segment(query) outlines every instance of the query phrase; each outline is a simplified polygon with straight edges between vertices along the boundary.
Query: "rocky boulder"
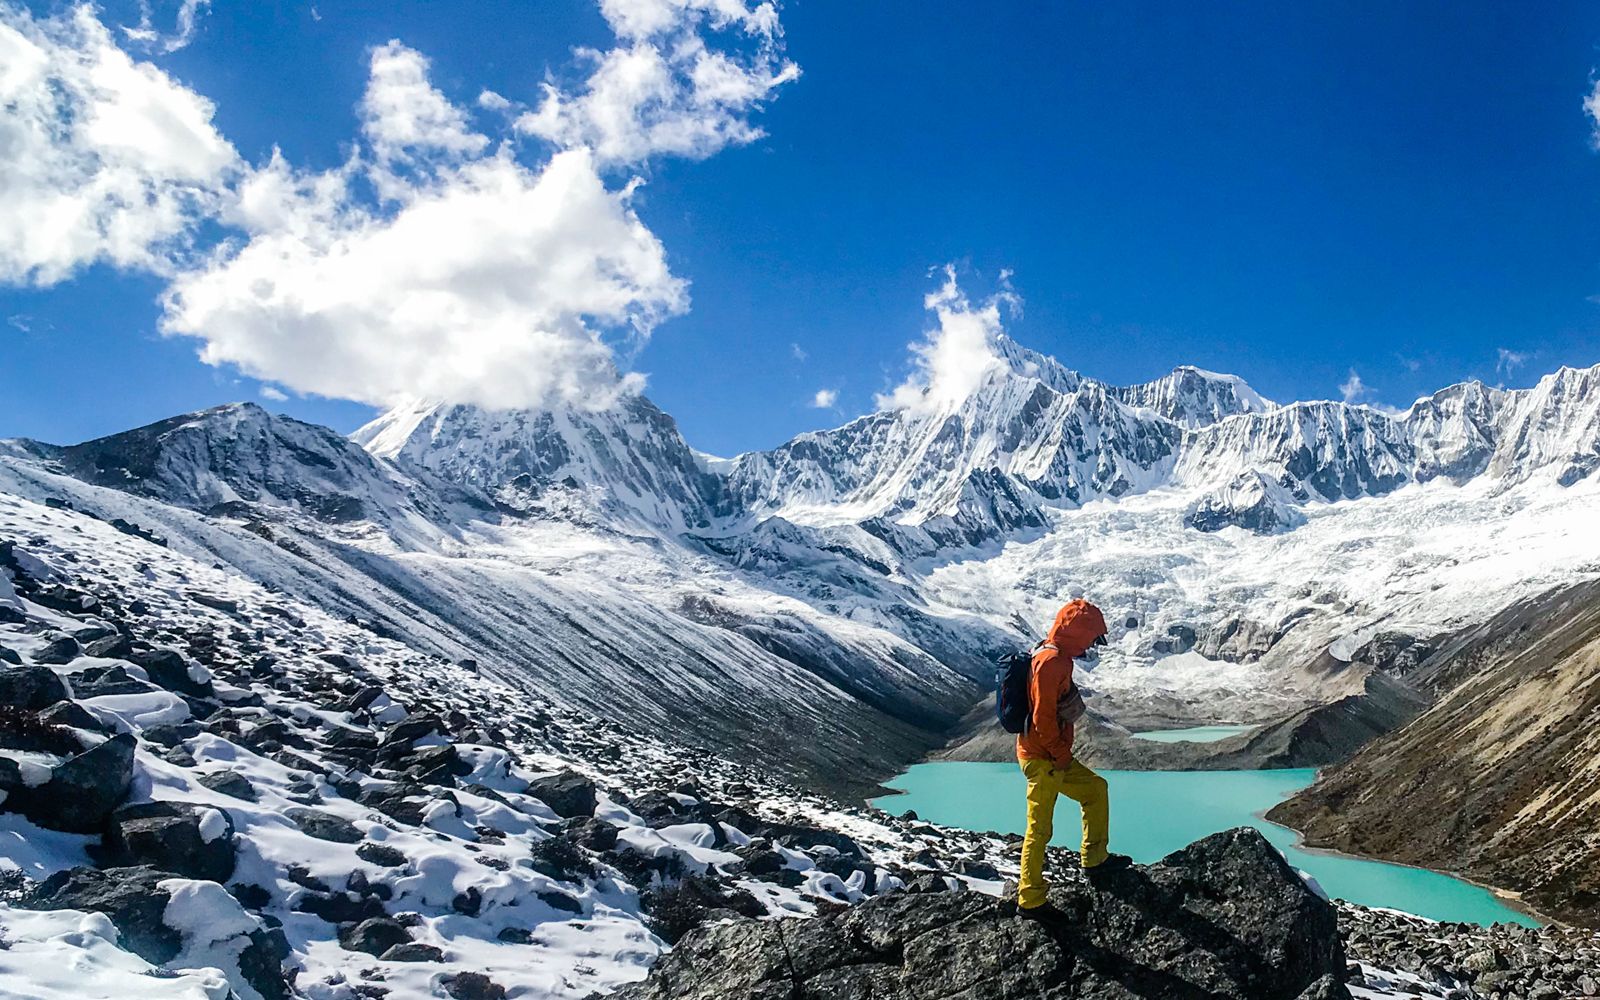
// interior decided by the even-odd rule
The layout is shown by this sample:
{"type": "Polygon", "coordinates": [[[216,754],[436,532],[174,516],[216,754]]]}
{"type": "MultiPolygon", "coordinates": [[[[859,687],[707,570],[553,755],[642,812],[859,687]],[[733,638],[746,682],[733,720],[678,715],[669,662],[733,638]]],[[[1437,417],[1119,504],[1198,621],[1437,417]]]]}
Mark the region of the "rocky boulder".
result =
{"type": "Polygon", "coordinates": [[[70,663],[81,655],[81,646],[77,639],[70,636],[62,636],[53,640],[33,654],[33,659],[36,664],[51,665],[62,665],[70,663]]]}
{"type": "Polygon", "coordinates": [[[119,944],[154,964],[162,964],[176,957],[182,945],[181,935],[162,920],[171,895],[158,884],[172,875],[147,867],[127,867],[102,870],[80,867],[59,872],[35,887],[23,897],[20,904],[30,909],[47,910],[69,909],[106,913],[120,933],[119,944]]]}
{"type": "Polygon", "coordinates": [[[157,649],[149,651],[134,653],[127,658],[136,665],[144,669],[151,682],[176,693],[198,697],[210,697],[214,695],[213,683],[204,669],[192,671],[187,659],[179,652],[169,649],[157,649]]]}
{"type": "Polygon", "coordinates": [[[235,864],[233,824],[226,811],[167,801],[158,801],[124,806],[113,813],[106,828],[102,856],[107,863],[128,866],[147,865],[189,878],[225,882],[232,876],[235,864]]]}
{"type": "Polygon", "coordinates": [[[291,951],[281,930],[269,929],[239,909],[219,885],[176,879],[169,873],[146,866],[99,869],[80,867],[59,872],[30,890],[19,903],[26,908],[44,910],[72,909],[107,914],[119,933],[118,944],[155,965],[164,965],[179,957],[186,945],[234,954],[238,976],[265,1000],[285,1000],[292,995],[282,968],[291,951]],[[220,897],[232,906],[231,914],[214,903],[220,897]]]}
{"type": "Polygon", "coordinates": [[[324,811],[306,808],[293,808],[283,814],[305,834],[316,839],[337,843],[352,844],[361,842],[363,838],[362,832],[350,822],[340,817],[324,811]]]}
{"type": "Polygon", "coordinates": [[[565,771],[537,779],[531,782],[527,793],[539,799],[555,813],[565,819],[593,815],[597,804],[597,795],[594,783],[580,774],[570,771],[565,771]]]}
{"type": "Polygon", "coordinates": [[[412,941],[411,936],[405,927],[390,916],[368,918],[356,924],[348,924],[340,928],[339,935],[341,946],[348,950],[368,953],[376,957],[381,956],[394,946],[412,941]]]}
{"type": "Polygon", "coordinates": [[[112,811],[125,799],[133,775],[135,739],[130,733],[111,738],[53,768],[47,780],[37,785],[11,788],[2,808],[21,813],[34,822],[50,829],[79,833],[99,833],[112,811]]]}
{"type": "Polygon", "coordinates": [[[1094,884],[1075,878],[1051,892],[1058,920],[1020,920],[1010,903],[977,893],[892,894],[871,899],[850,910],[809,920],[739,921],[702,927],[690,933],[654,968],[648,980],[613,994],[621,1000],[708,1000],[824,996],[976,1000],[996,996],[1261,1000],[1349,997],[1342,983],[1346,965],[1332,905],[1315,894],[1256,830],[1240,829],[1212,835],[1154,864],[1108,873],[1094,884]]]}
{"type": "Polygon", "coordinates": [[[0,704],[30,711],[42,710],[70,697],[67,687],[56,673],[45,666],[22,666],[0,670],[0,704]]]}

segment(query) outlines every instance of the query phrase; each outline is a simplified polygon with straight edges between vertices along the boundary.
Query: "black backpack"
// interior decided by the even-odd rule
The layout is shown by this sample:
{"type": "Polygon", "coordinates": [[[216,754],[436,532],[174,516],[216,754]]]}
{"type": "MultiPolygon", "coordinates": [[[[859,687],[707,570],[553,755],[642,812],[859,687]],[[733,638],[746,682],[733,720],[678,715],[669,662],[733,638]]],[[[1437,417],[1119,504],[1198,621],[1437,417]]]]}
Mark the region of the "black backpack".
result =
{"type": "Polygon", "coordinates": [[[1003,656],[998,660],[995,674],[996,696],[996,713],[999,724],[1007,732],[1020,734],[1026,731],[1031,716],[1030,687],[1032,660],[1032,652],[1014,652],[1003,656]]]}
{"type": "MultiPolygon", "coordinates": [[[[996,714],[1000,725],[1007,733],[1022,734],[1028,730],[1032,713],[1030,686],[1033,654],[1041,647],[1035,647],[1034,651],[1008,653],[999,659],[995,675],[996,685],[996,714]]],[[[1074,724],[1086,714],[1086,704],[1075,680],[1062,695],[1058,707],[1058,719],[1065,725],[1074,724]]]]}

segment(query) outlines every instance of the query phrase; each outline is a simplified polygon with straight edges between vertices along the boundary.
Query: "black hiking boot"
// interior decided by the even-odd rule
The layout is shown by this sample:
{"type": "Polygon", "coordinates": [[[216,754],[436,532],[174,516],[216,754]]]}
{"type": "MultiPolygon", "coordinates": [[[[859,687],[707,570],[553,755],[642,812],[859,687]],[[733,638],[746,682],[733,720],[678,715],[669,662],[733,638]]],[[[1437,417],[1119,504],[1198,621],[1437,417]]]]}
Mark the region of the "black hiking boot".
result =
{"type": "Polygon", "coordinates": [[[1051,903],[1047,902],[1037,906],[1024,908],[1019,906],[1016,909],[1016,916],[1020,919],[1031,920],[1046,924],[1060,923],[1066,920],[1066,914],[1051,903]]]}
{"type": "Polygon", "coordinates": [[[1111,853],[1099,864],[1089,868],[1083,869],[1091,883],[1096,882],[1117,872],[1128,870],[1132,864],[1132,859],[1127,855],[1111,853]]]}

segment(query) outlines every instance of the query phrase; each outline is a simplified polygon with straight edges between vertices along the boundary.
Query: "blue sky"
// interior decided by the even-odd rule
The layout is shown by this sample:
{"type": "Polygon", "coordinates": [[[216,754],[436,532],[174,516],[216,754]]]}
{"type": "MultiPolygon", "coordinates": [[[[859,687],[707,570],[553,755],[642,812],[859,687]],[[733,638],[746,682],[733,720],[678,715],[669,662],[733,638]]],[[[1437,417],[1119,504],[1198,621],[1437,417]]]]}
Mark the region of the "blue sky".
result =
{"type": "MultiPolygon", "coordinates": [[[[648,341],[608,339],[697,448],[727,455],[862,413],[906,374],[907,346],[931,324],[922,302],[949,261],[974,297],[992,292],[1006,269],[1025,309],[1006,326],[1021,341],[1089,374],[1119,383],[1149,379],[1182,362],[1241,374],[1269,398],[1337,398],[1354,370],[1372,402],[1396,405],[1463,377],[1521,386],[1558,366],[1600,363],[1600,164],[1583,104],[1600,61],[1600,7],[1576,4],[1139,4],[885,5],[796,0],[782,8],[782,56],[801,71],[739,114],[766,135],[689,155],[655,154],[598,168],[613,194],[639,175],[629,208],[654,238],[687,300],[660,285],[648,341]],[[838,393],[831,408],[812,406],[819,389],[838,393]]],[[[192,40],[169,54],[114,33],[120,45],[215,105],[214,125],[247,170],[262,168],[276,145],[297,171],[336,171],[357,141],[372,52],[393,38],[428,59],[430,84],[488,134],[483,89],[533,107],[547,78],[575,87],[587,71],[571,49],[617,44],[593,2],[356,4],[330,2],[314,13],[312,4],[230,5],[198,10],[192,40]]],[[[238,397],[348,431],[372,414],[372,405],[294,392],[317,377],[290,365],[280,400],[261,398],[262,382],[196,359],[201,340],[159,334],[171,268],[109,265],[102,259],[42,287],[0,287],[0,433],[70,442],[238,397]]],[[[108,2],[100,16],[112,28],[139,22],[138,5],[108,2]]],[[[202,218],[192,238],[203,249],[228,224],[202,218]]],[[[518,154],[536,171],[551,149],[526,141],[518,154]]],[[[170,31],[178,7],[155,4],[152,25],[170,31]]],[[[64,9],[34,4],[36,19],[64,9]]]]}

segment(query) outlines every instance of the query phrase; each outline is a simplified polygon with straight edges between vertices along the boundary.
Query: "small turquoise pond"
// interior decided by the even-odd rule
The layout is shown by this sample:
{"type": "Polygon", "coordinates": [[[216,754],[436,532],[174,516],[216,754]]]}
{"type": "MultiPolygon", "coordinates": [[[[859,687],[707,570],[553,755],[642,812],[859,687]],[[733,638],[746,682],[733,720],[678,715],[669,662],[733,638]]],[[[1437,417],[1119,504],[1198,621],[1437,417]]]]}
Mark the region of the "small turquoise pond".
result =
{"type": "MultiPolygon", "coordinates": [[[[1191,772],[1101,771],[1111,787],[1111,848],[1146,864],[1213,832],[1242,825],[1254,826],[1285,854],[1291,864],[1313,875],[1330,896],[1368,905],[1387,907],[1436,919],[1488,925],[1498,921],[1538,927],[1537,922],[1505,905],[1488,890],[1437,872],[1298,849],[1294,832],[1263,820],[1257,815],[1314,780],[1315,769],[1191,772]]],[[[974,830],[1022,833],[1024,826],[1024,778],[1014,763],[932,762],[917,765],[886,785],[906,793],[876,799],[872,804],[897,813],[909,809],[933,823],[974,830]]],[[[1077,848],[1079,825],[1076,804],[1063,798],[1057,806],[1055,844],[1077,848]]]]}
{"type": "Polygon", "coordinates": [[[1251,731],[1258,727],[1251,725],[1209,725],[1182,729],[1163,730],[1134,733],[1135,738],[1156,742],[1170,743],[1183,742],[1194,742],[1198,743],[1213,742],[1251,731]]]}

